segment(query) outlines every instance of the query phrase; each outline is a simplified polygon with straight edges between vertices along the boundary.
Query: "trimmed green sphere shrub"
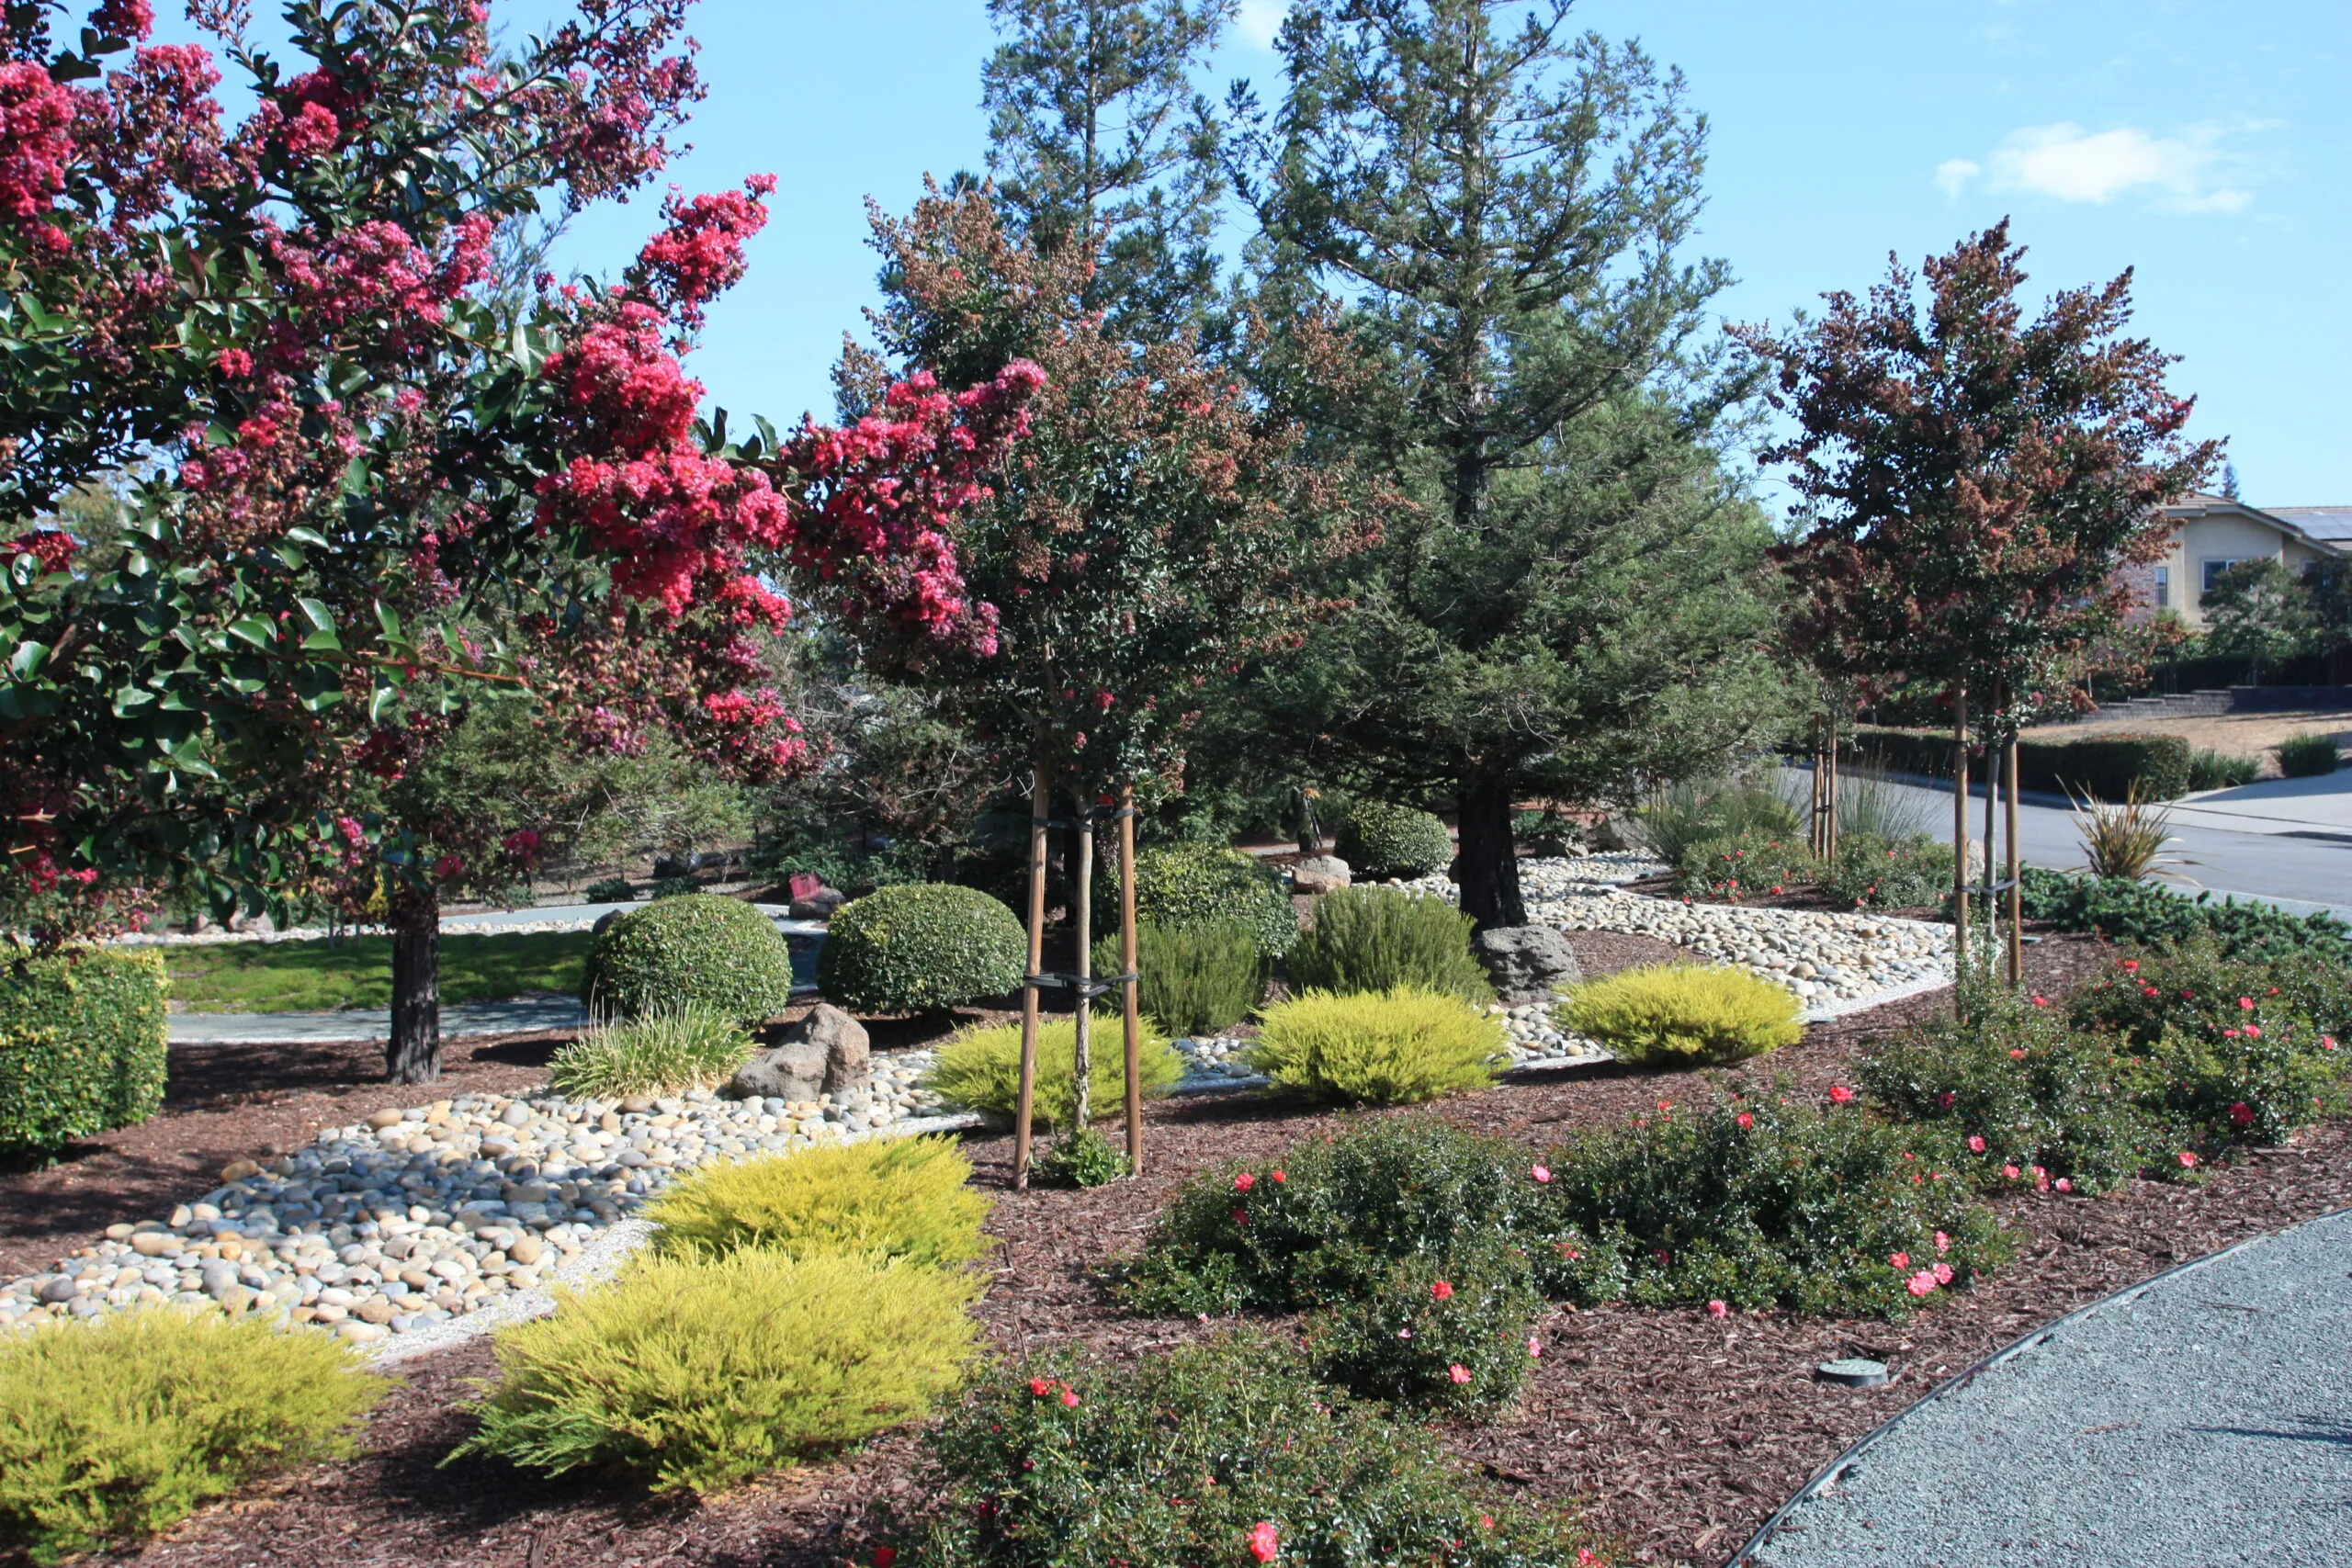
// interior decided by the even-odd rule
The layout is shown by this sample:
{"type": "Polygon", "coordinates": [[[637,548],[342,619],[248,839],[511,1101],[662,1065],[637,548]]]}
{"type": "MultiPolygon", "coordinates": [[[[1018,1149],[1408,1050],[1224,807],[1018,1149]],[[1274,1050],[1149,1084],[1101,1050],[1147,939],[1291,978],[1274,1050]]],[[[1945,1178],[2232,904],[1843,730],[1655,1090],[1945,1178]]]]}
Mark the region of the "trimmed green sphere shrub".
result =
{"type": "Polygon", "coordinates": [[[821,1252],[873,1253],[922,1265],[959,1265],[981,1256],[989,1245],[980,1230],[990,1203],[969,1185],[970,1165],[951,1139],[879,1139],[707,1166],[668,1189],[644,1216],[662,1227],[655,1243],[661,1253],[685,1258],[715,1258],[746,1247],[763,1247],[802,1255],[821,1252]]]}
{"type": "Polygon", "coordinates": [[[1442,821],[1428,811],[1374,801],[1360,801],[1352,807],[1337,832],[1336,849],[1354,875],[1368,878],[1417,878],[1443,870],[1451,863],[1455,847],[1442,821]]]}
{"type": "Polygon", "coordinates": [[[818,984],[826,998],[853,1011],[871,1013],[942,1010],[1002,995],[1023,982],[1026,936],[1007,906],[980,890],[952,884],[925,883],[886,886],[841,907],[832,917],[819,959],[818,984]]]}
{"type": "Polygon", "coordinates": [[[1735,967],[1657,964],[1572,987],[1554,1015],[1560,1028],[1600,1041],[1618,1059],[1630,1065],[1690,1067],[1738,1062],[1795,1042],[1801,1034],[1798,1000],[1789,990],[1735,967]]]}
{"type": "Polygon", "coordinates": [[[754,1246],[707,1262],[651,1258],[584,1294],[561,1293],[555,1314],[497,1334],[500,1381],[479,1410],[481,1429],[449,1458],[483,1453],[553,1475],[588,1467],[633,1476],[659,1494],[712,1494],[925,1415],[935,1399],[955,1390],[973,1355],[975,1324],[967,1311],[984,1282],[970,1273],[824,1251],[803,1257],[754,1246]]]}
{"type": "Polygon", "coordinates": [[[145,1121],[162,1106],[166,1072],[166,978],[162,958],[153,949],[90,949],[47,956],[31,956],[0,944],[0,1154],[42,1153],[79,1138],[145,1121]]]}
{"type": "Polygon", "coordinates": [[[1349,887],[1330,893],[1316,902],[1313,929],[1303,932],[1285,963],[1292,987],[1341,993],[1375,992],[1404,985],[1451,995],[1483,1005],[1495,996],[1487,971],[1469,948],[1476,921],[1442,897],[1389,887],[1349,887]]]}
{"type": "Polygon", "coordinates": [[[754,1050],[754,1041],[731,1017],[702,1008],[686,1008],[592,1027],[557,1053],[550,1064],[550,1080],[555,1092],[568,1099],[609,1100],[635,1095],[667,1096],[725,1082],[754,1050]]]}
{"type": "MultiPolygon", "coordinates": [[[[1220,920],[1234,920],[1249,928],[1263,957],[1278,958],[1288,952],[1298,937],[1297,916],[1277,872],[1251,855],[1213,844],[1186,842],[1151,846],[1138,852],[1136,860],[1137,919],[1166,927],[1196,926],[1220,920]]],[[[1116,878],[1107,871],[1097,882],[1095,907],[1098,912],[1116,909],[1116,878]]]]}
{"type": "Polygon", "coordinates": [[[1384,991],[1339,996],[1314,990],[1265,1010],[1260,1038],[1246,1053],[1247,1063],[1269,1076],[1273,1088],[1338,1103],[1400,1104],[1430,1100],[1449,1093],[1492,1086],[1496,1072],[1509,1061],[1502,1020],[1452,996],[1401,985],[1384,991]]]}
{"type": "Polygon", "coordinates": [[[594,1015],[632,1018],[696,1010],[740,1021],[762,1021],[782,1013],[790,1001],[792,978],[789,947],[768,917],[747,902],[709,895],[693,894],[666,898],[618,915],[591,946],[581,994],[594,1015]]]}
{"type": "Polygon", "coordinates": [[[383,1396],[387,1382],[362,1371],[348,1348],[317,1332],[283,1332],[263,1322],[159,1307],[106,1314],[93,1323],[62,1322],[0,1337],[0,1554],[24,1553],[39,1562],[153,1535],[266,1472],[349,1452],[348,1428],[383,1396]]]}

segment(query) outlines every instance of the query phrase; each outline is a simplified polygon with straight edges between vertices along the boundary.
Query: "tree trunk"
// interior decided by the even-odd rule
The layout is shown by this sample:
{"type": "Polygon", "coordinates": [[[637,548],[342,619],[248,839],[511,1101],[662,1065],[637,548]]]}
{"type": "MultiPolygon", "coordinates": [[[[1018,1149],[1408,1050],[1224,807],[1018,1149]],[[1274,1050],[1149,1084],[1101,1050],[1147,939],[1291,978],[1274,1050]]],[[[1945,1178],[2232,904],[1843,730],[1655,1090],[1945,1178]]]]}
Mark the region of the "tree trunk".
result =
{"type": "Polygon", "coordinates": [[[1474,918],[1478,931],[1526,925],[1527,918],[1520,889],[1512,829],[1512,794],[1509,774],[1479,776],[1464,782],[1459,799],[1459,850],[1454,872],[1461,889],[1461,908],[1474,918]]]}
{"type": "Polygon", "coordinates": [[[421,1085],[435,1081],[439,1076],[438,914],[437,897],[429,891],[417,900],[401,902],[399,922],[392,932],[392,987],[390,1029],[386,1049],[387,1079],[395,1084],[421,1085]]]}

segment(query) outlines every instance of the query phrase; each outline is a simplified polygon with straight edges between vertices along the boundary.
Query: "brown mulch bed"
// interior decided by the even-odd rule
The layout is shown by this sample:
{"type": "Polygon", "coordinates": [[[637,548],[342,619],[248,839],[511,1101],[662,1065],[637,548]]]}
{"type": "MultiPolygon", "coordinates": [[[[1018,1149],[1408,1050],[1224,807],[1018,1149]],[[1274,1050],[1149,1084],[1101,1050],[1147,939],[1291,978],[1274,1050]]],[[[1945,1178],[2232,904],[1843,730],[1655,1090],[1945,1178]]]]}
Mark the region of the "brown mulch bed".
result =
{"type": "MultiPolygon", "coordinates": [[[[1813,1472],[1876,1424],[1996,1347],[2086,1302],[2185,1260],[2352,1203],[2352,1124],[2335,1122],[2196,1188],[2139,1182],[2096,1201],[2025,1193],[1998,1202],[2022,1244],[2013,1268],[1902,1325],[1755,1314],[1715,1324],[1694,1311],[1556,1309],[1540,1329],[1549,1349],[1520,1407],[1497,1424],[1451,1428],[1447,1441],[1499,1487],[1582,1510],[1645,1563],[1720,1563],[1813,1472]],[[1898,1374],[1884,1389],[1849,1392],[1814,1381],[1813,1366],[1848,1353],[1885,1359],[1898,1374]]],[[[159,1568],[232,1568],[258,1564],[448,1564],[572,1568],[838,1564],[844,1524],[876,1495],[909,1486],[907,1433],[701,1506],[657,1504],[585,1481],[549,1483],[489,1462],[435,1468],[470,1427],[461,1405],[492,1363],[479,1342],[408,1365],[352,1461],[314,1467],[202,1516],[133,1558],[159,1568]]],[[[990,1228],[1004,1243],[984,1318],[996,1347],[1007,1354],[1072,1340],[1108,1359],[1134,1358],[1208,1332],[1193,1321],[1126,1317],[1108,1304],[1091,1270],[1140,1243],[1157,1210],[1187,1176],[1229,1160],[1264,1156],[1332,1126],[1340,1118],[1238,1096],[1159,1103],[1148,1112],[1148,1171],[1136,1182],[1087,1191],[1010,1192],[1010,1139],[971,1140],[979,1181],[999,1198],[990,1228]]],[[[1453,1122],[1545,1145],[1568,1132],[1706,1092],[1700,1080],[1605,1069],[1532,1075],[1439,1108],[1453,1122]]],[[[1816,1028],[1769,1065],[1815,1092],[1848,1077],[1864,1039],[1949,1004],[1930,995],[1816,1028]]],[[[2053,938],[2029,949],[2030,985],[2052,995],[2072,988],[2107,960],[2096,939],[2053,938]]],[[[1630,947],[1576,936],[1579,957],[1593,974],[1654,956],[1630,947]]]]}

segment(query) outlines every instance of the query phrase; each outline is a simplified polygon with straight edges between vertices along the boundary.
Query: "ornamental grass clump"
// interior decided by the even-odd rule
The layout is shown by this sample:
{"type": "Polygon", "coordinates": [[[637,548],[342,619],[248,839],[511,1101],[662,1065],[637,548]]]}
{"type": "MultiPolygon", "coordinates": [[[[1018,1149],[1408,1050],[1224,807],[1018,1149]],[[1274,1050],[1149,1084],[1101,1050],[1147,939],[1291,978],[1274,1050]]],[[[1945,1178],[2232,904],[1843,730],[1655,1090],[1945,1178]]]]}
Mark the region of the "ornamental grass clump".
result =
{"type": "Polygon", "coordinates": [[[631,1266],[617,1280],[581,1293],[560,1292],[555,1314],[501,1331],[495,1339],[499,1376],[477,1411],[480,1430],[445,1461],[485,1454],[552,1475],[585,1469],[626,1476],[659,1494],[712,1494],[922,1416],[959,1385],[975,1354],[976,1324],[967,1310],[983,1288],[976,1274],[831,1252],[794,1253],[751,1246],[709,1261],[654,1258],[631,1266]]]}
{"type": "Polygon", "coordinates": [[[725,1082],[755,1048],[752,1036],[728,1015],[703,1006],[651,1012],[630,1021],[594,1025],[557,1053],[549,1065],[551,1084],[558,1094],[571,1100],[610,1100],[634,1095],[664,1096],[725,1082]]]}
{"type": "Polygon", "coordinates": [[[1471,1242],[1543,1234],[1546,1206],[1525,1150],[1509,1140],[1471,1134],[1425,1113],[1363,1120],[1332,1139],[1304,1142],[1272,1161],[1210,1168],[1189,1179],[1163,1211],[1141,1253],[1114,1267],[1114,1292],[1134,1310],[1185,1314],[1285,1310],[1337,1303],[1370,1293],[1399,1259],[1442,1257],[1471,1242]]]}
{"type": "Polygon", "coordinates": [[[1446,1568],[1577,1568],[1600,1542],[1564,1510],[1521,1505],[1489,1489],[1446,1451],[1426,1421],[1405,1421],[1312,1381],[1289,1348],[1265,1336],[1234,1334],[1116,1368],[1080,1363],[1065,1354],[994,1374],[924,1437],[908,1502],[878,1504],[864,1522],[855,1560],[910,1568],[1037,1568],[1046,1562],[1161,1568],[1252,1563],[1345,1564],[1442,1562],[1446,1568]]]}
{"type": "MultiPolygon", "coordinates": [[[[970,1029],[952,1037],[939,1051],[929,1085],[948,1104],[1012,1116],[1017,1111],[1021,1028],[1017,1023],[970,1029]]],[[[1067,1017],[1044,1019],[1039,1022],[1033,1122],[1051,1128],[1070,1125],[1074,1097],[1075,1021],[1067,1017]]],[[[1090,1119],[1102,1120],[1120,1114],[1125,1102],[1123,1023],[1119,1013],[1098,1010],[1093,1019],[1089,1101],[1090,1119]]],[[[1164,1038],[1147,1027],[1142,1032],[1139,1053],[1141,1093],[1145,1099],[1162,1097],[1183,1075],[1182,1060],[1164,1038]]]]}
{"type": "Polygon", "coordinates": [[[159,1307],[107,1314],[91,1323],[62,1322],[0,1337],[0,1551],[44,1562],[149,1537],[264,1473],[350,1452],[350,1429],[387,1392],[386,1381],[363,1371],[349,1348],[322,1334],[282,1332],[262,1322],[159,1307]]]}
{"type": "Polygon", "coordinates": [[[2273,749],[2283,777],[2290,778],[2325,775],[2336,772],[2340,765],[2340,753],[2335,736],[2326,733],[2304,732],[2290,738],[2273,749]]]}
{"type": "Polygon", "coordinates": [[[1532,1326],[1543,1304],[1526,1253],[1501,1238],[1488,1235],[1440,1253],[1407,1257],[1365,1281],[1360,1294],[1307,1318],[1302,1336],[1305,1353],[1317,1377],[1364,1397],[1462,1416],[1486,1416],[1514,1402],[1544,1348],[1532,1326]]]}
{"type": "Polygon", "coordinates": [[[1589,1238],[1568,1246],[1620,1248],[1626,1300],[1644,1306],[1698,1305],[1719,1300],[1739,1309],[1781,1308],[1820,1314],[1900,1317],[1968,1283],[2008,1257],[2009,1245],[1967,1179],[1957,1138],[1939,1127],[1882,1123],[1867,1115],[1849,1089],[1838,1085],[1826,1111],[1787,1104],[1780,1095],[1722,1098],[1700,1109],[1668,1105],[1613,1130],[1586,1134],[1546,1157],[1547,1225],[1589,1238]]]}
{"type": "Polygon", "coordinates": [[[1265,1010],[1258,1040],[1242,1056],[1246,1063],[1269,1077],[1272,1090],[1340,1104],[1404,1104],[1492,1086],[1496,1073],[1509,1062],[1503,1021],[1455,996],[1399,985],[1384,991],[1341,996],[1313,990],[1265,1010]]]}
{"type": "Polygon", "coordinates": [[[981,1230],[990,1202],[969,1185],[971,1167],[952,1139],[927,1137],[815,1146],[791,1153],[705,1166],[668,1189],[644,1216],[662,1228],[654,1245],[666,1257],[711,1259],[748,1247],[771,1248],[798,1256],[827,1252],[864,1254],[918,1266],[958,1267],[983,1255],[990,1245],[981,1230]]]}
{"type": "Polygon", "coordinates": [[[1559,1028],[1600,1041],[1619,1061],[1636,1066],[1690,1067],[1736,1063],[1796,1042],[1801,1033],[1798,1000],[1791,991],[1741,969],[1722,965],[1657,964],[1639,967],[1570,987],[1553,1015],[1559,1028]]]}
{"type": "Polygon", "coordinates": [[[1489,977],[1470,947],[1475,920],[1441,897],[1389,887],[1351,886],[1322,897],[1315,905],[1313,928],[1302,933],[1284,965],[1292,988],[1343,994],[1382,992],[1401,986],[1451,995],[1482,1006],[1495,999],[1489,977]]]}
{"type": "MultiPolygon", "coordinates": [[[[1257,1007],[1264,987],[1266,966],[1257,932],[1240,919],[1222,918],[1184,924],[1137,920],[1137,1006],[1161,1032],[1172,1036],[1215,1035],[1243,1021],[1257,1007]]],[[[1119,937],[1114,932],[1094,943],[1092,968],[1099,976],[1124,973],[1119,937]]]]}

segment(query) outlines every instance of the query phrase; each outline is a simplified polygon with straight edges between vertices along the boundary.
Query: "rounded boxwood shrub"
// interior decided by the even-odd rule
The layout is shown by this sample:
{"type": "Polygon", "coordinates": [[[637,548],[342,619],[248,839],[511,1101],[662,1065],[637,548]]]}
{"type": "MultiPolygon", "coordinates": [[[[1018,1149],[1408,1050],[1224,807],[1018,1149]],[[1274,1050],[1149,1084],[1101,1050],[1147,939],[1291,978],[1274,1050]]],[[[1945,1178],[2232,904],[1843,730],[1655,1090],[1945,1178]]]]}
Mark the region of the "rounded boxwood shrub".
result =
{"type": "Polygon", "coordinates": [[[818,984],[826,998],[854,1011],[871,1013],[942,1010],[1007,993],[1023,982],[1026,936],[1012,913],[1000,900],[977,889],[951,884],[904,884],[881,888],[841,907],[833,915],[819,959],[818,984]]]}
{"type": "Polygon", "coordinates": [[[790,1001],[792,976],[789,948],[768,917],[747,902],[699,893],[667,898],[616,916],[593,943],[581,993],[593,1015],[633,1017],[696,1010],[742,1021],[764,1020],[781,1013],[790,1001]]]}
{"type": "MultiPolygon", "coordinates": [[[[1298,937],[1297,917],[1277,873],[1252,855],[1214,844],[1187,842],[1153,846],[1138,852],[1136,863],[1137,919],[1166,927],[1196,926],[1220,920],[1235,920],[1250,928],[1262,956],[1277,959],[1288,952],[1298,937]]],[[[1095,901],[1098,921],[1115,919],[1117,893],[1114,871],[1098,879],[1095,901]]]]}
{"type": "Polygon", "coordinates": [[[1442,821],[1427,811],[1374,801],[1355,803],[1340,828],[1335,845],[1355,876],[1370,878],[1416,878],[1444,870],[1451,863],[1455,848],[1442,821]]]}
{"type": "Polygon", "coordinates": [[[161,1108],[166,1074],[166,977],[161,956],[153,949],[94,949],[36,958],[0,945],[0,1154],[41,1153],[79,1138],[144,1121],[161,1108]]]}

